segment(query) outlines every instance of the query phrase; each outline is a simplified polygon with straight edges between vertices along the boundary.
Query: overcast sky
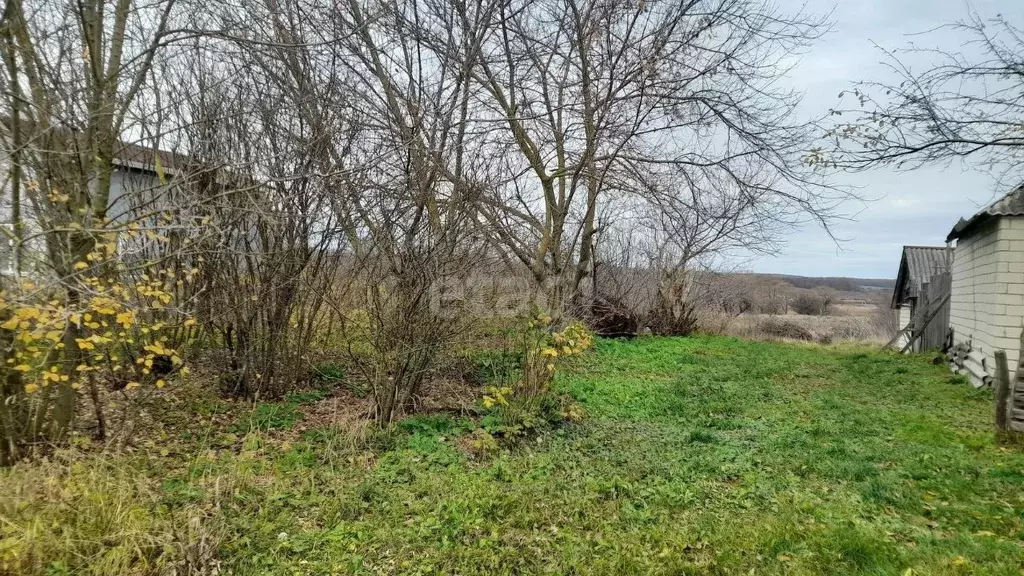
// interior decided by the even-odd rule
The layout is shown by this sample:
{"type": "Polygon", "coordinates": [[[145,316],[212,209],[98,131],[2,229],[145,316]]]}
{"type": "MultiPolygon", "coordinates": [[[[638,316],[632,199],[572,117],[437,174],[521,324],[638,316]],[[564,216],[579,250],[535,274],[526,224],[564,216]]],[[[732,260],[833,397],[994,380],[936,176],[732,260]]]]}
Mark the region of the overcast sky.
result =
{"type": "MultiPolygon", "coordinates": [[[[887,278],[896,276],[902,245],[941,245],[958,217],[968,217],[993,199],[997,189],[990,176],[957,162],[947,167],[924,168],[910,172],[880,169],[862,173],[837,175],[835,183],[857,186],[862,195],[880,199],[865,205],[849,203],[843,208],[854,220],[838,222],[834,227],[835,235],[847,240],[837,246],[823,231],[810,225],[790,233],[782,253],[775,257],[761,257],[742,265],[754,271],[817,276],[841,276],[887,278]]],[[[883,57],[873,44],[888,48],[905,47],[911,40],[909,36],[966,18],[969,6],[962,0],[837,0],[832,18],[835,29],[804,57],[789,76],[795,87],[805,92],[804,105],[806,112],[818,115],[838,105],[838,94],[857,80],[884,79],[887,71],[880,63],[883,57]]],[[[1018,24],[1024,23],[1024,0],[974,0],[971,5],[984,19],[999,14],[1018,24]]],[[[954,49],[961,41],[941,33],[911,38],[920,47],[932,47],[952,41],[943,47],[954,49]]],[[[804,0],[780,0],[781,6],[798,10],[804,0]]]]}

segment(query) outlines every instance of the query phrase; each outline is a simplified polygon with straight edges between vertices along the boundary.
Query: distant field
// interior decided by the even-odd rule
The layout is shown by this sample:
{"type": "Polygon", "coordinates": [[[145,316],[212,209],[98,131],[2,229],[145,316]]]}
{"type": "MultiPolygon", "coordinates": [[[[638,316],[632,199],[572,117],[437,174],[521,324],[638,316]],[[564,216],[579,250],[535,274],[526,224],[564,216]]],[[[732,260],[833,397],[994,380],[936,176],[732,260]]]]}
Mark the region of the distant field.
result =
{"type": "Polygon", "coordinates": [[[760,340],[797,340],[827,342],[849,341],[881,344],[887,342],[897,331],[895,312],[889,309],[888,301],[868,297],[864,298],[841,299],[830,307],[827,315],[803,315],[790,311],[785,314],[765,314],[745,313],[724,323],[720,332],[742,338],[760,340]]]}
{"type": "Polygon", "coordinates": [[[237,418],[216,401],[172,406],[165,436],[120,456],[84,456],[70,466],[56,460],[0,472],[0,561],[18,554],[39,560],[37,574],[182,574],[191,561],[237,575],[411,574],[553,574],[1020,575],[1024,565],[1024,453],[1019,446],[999,446],[991,429],[991,394],[973,389],[923,357],[881,353],[874,348],[747,342],[717,336],[686,339],[640,338],[630,342],[605,341],[558,385],[584,405],[586,420],[556,428],[488,458],[470,457],[470,422],[456,415],[421,416],[403,422],[394,433],[354,436],[319,424],[331,399],[300,396],[237,418]]]}
{"type": "Polygon", "coordinates": [[[768,278],[782,280],[797,288],[810,289],[821,287],[830,288],[842,292],[867,292],[892,291],[895,285],[895,279],[877,279],[846,277],[815,277],[780,274],[754,274],[752,275],[768,278]]]}

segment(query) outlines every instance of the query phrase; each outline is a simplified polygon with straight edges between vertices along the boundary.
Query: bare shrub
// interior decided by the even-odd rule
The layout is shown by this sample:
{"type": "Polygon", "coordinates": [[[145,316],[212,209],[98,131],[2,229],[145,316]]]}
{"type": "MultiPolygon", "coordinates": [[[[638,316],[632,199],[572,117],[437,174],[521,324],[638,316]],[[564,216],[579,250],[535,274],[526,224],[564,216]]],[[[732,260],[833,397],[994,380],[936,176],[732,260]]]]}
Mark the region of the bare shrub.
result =
{"type": "Polygon", "coordinates": [[[453,256],[442,249],[422,247],[418,249],[367,258],[362,261],[362,276],[366,283],[355,284],[364,287],[367,294],[361,314],[346,312],[343,327],[349,338],[347,352],[356,372],[369,384],[374,398],[374,419],[384,426],[413,409],[417,395],[431,371],[436,365],[445,347],[459,331],[464,322],[453,310],[441,310],[433,300],[433,290],[451,271],[453,256]]]}
{"type": "Polygon", "coordinates": [[[764,299],[757,302],[756,308],[757,312],[762,314],[783,315],[787,313],[789,309],[789,302],[785,299],[764,299]]]}
{"type": "Polygon", "coordinates": [[[777,317],[767,317],[760,320],[757,324],[756,329],[759,334],[769,338],[793,339],[795,340],[812,341],[816,339],[814,335],[807,329],[793,321],[777,317]]]}
{"type": "MultiPolygon", "coordinates": [[[[185,193],[200,205],[191,217],[213,233],[202,247],[204,290],[199,301],[199,316],[211,334],[226,373],[220,380],[222,394],[247,398],[278,397],[307,382],[310,374],[309,358],[323,308],[323,292],[332,281],[333,249],[340,244],[342,235],[329,178],[308,169],[296,174],[296,166],[314,165],[321,160],[323,126],[302,119],[302,114],[275,113],[275,108],[292,93],[284,80],[254,66],[246,72],[221,81],[217,89],[197,95],[183,94],[184,105],[193,121],[184,132],[192,152],[190,163],[200,175],[185,193]],[[262,97],[252,99],[247,90],[258,85],[262,97]]],[[[268,63],[283,56],[271,50],[265,57],[268,63]]],[[[195,72],[202,78],[216,75],[214,69],[195,72]]],[[[339,127],[339,139],[347,134],[339,127]]]]}
{"type": "Polygon", "coordinates": [[[797,294],[789,304],[789,308],[799,314],[823,316],[829,314],[836,298],[833,291],[826,289],[816,289],[811,291],[804,291],[797,294]]]}
{"type": "Polygon", "coordinates": [[[794,297],[789,305],[791,309],[798,314],[811,315],[819,315],[821,308],[821,301],[812,293],[803,292],[794,297]]]}
{"type": "Polygon", "coordinates": [[[648,316],[647,325],[654,334],[666,336],[687,336],[698,330],[699,320],[695,306],[691,303],[680,301],[675,303],[665,303],[651,312],[648,316]]]}
{"type": "Polygon", "coordinates": [[[785,314],[789,311],[792,286],[785,282],[773,281],[767,281],[761,278],[752,278],[749,286],[754,302],[754,307],[759,314],[785,314]]]}
{"type": "Polygon", "coordinates": [[[657,304],[647,316],[647,324],[654,333],[659,335],[680,336],[685,336],[694,332],[698,326],[698,304],[695,297],[692,276],[682,269],[670,272],[665,272],[659,287],[657,304]]]}
{"type": "Polygon", "coordinates": [[[639,324],[639,320],[635,312],[628,307],[623,301],[612,297],[598,295],[593,301],[590,308],[590,312],[587,324],[597,335],[606,337],[632,335],[636,334],[639,324]]]}

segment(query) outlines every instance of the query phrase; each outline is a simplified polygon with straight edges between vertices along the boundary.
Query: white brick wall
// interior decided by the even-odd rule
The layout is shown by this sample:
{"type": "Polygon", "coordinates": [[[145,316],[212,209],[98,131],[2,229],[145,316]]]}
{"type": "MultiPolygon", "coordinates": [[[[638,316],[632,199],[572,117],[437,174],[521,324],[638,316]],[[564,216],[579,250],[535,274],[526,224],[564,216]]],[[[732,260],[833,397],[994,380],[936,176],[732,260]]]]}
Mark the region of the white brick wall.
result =
{"type": "Polygon", "coordinates": [[[979,384],[984,375],[995,375],[994,352],[1000,349],[1006,350],[1011,371],[1015,369],[1020,352],[1020,337],[1024,321],[1024,217],[1002,217],[986,223],[958,241],[954,254],[950,316],[950,321],[956,343],[971,341],[972,352],[966,366],[972,381],[979,384]]]}
{"type": "MultiPolygon", "coordinates": [[[[898,317],[899,329],[901,330],[910,323],[912,316],[912,307],[908,304],[899,306],[898,311],[898,317]]],[[[909,334],[903,334],[894,345],[896,350],[900,350],[906,345],[910,338],[909,334]]]]}

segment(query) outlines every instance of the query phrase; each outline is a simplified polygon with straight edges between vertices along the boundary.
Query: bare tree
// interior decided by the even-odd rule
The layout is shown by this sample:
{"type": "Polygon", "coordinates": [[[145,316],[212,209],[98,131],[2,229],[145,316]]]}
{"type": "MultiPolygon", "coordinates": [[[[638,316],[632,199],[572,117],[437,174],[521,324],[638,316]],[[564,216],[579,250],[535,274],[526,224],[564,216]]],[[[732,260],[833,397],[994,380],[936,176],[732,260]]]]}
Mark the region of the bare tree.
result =
{"type": "MultiPolygon", "coordinates": [[[[479,42],[470,29],[447,26],[458,14],[453,4],[407,5],[351,2],[325,7],[311,2],[251,3],[248,12],[266,16],[263,20],[236,22],[227,37],[238,53],[220,55],[213,83],[224,78],[224,58],[234,63],[228,74],[244,78],[238,87],[259,86],[237,112],[239,119],[271,96],[258,120],[269,125],[254,145],[275,151],[272,157],[240,158],[242,166],[257,164],[256,174],[264,173],[278,159],[289,164],[267,180],[277,187],[312,181],[326,203],[309,213],[323,229],[313,236],[322,253],[332,248],[335,262],[344,263],[345,277],[315,268],[309,273],[344,285],[343,289],[306,280],[301,289],[324,296],[350,335],[359,334],[359,342],[347,341],[354,372],[365,378],[375,393],[377,421],[387,425],[412,403],[419,388],[459,324],[432,304],[432,291],[447,278],[469,266],[474,243],[468,234],[475,226],[467,209],[481,184],[469,174],[483,172],[478,161],[470,170],[466,154],[471,138],[466,120],[470,95],[467,74],[449,61],[479,42]]],[[[287,191],[280,201],[295,195],[287,191]]]]}
{"type": "Polygon", "coordinates": [[[798,97],[774,87],[774,79],[785,69],[783,60],[823,32],[822,21],[799,14],[789,17],[759,3],[745,0],[628,3],[572,0],[568,2],[527,1],[500,5],[491,33],[470,71],[486,96],[480,104],[488,112],[480,118],[505,127],[505,132],[491,136],[493,149],[507,151],[505,184],[480,202],[481,213],[500,242],[531,271],[538,286],[547,287],[550,305],[556,307],[578,294],[582,282],[593,270],[593,248],[601,204],[620,202],[625,194],[646,195],[652,174],[681,191],[725,182],[755,197],[773,197],[777,203],[824,220],[831,206],[827,192],[799,165],[800,143],[809,141],[811,126],[793,116],[798,97]]]}
{"type": "Polygon", "coordinates": [[[832,146],[815,148],[807,157],[812,164],[858,169],[888,164],[907,169],[930,163],[944,163],[959,158],[970,159],[1003,174],[1015,186],[1019,183],[1024,160],[1024,34],[1019,24],[1000,16],[987,20],[972,12],[968,20],[940,28],[932,33],[947,38],[964,33],[971,39],[958,51],[912,47],[900,51],[886,52],[886,64],[894,79],[890,81],[864,81],[840,95],[845,100],[855,99],[854,105],[842,105],[831,111],[837,122],[826,134],[832,146]],[[923,59],[935,61],[920,72],[912,68],[910,61],[923,59]]]}

